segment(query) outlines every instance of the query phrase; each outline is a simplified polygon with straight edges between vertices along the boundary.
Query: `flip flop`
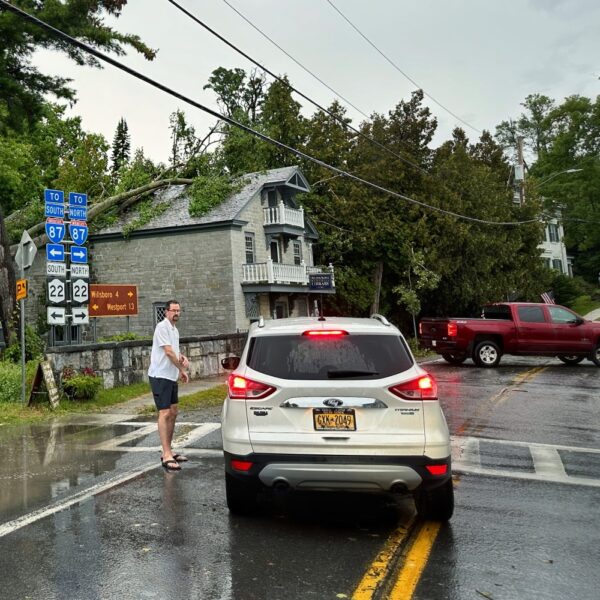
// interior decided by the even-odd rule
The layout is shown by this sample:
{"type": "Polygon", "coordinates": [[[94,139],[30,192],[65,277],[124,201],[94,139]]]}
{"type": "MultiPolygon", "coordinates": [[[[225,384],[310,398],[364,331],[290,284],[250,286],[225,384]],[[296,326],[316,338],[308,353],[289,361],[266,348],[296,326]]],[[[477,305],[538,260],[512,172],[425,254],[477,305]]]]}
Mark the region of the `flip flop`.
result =
{"type": "Polygon", "coordinates": [[[161,463],[163,467],[164,468],[169,471],[177,471],[181,470],[181,467],[176,460],[172,459],[171,459],[164,461],[161,458],[161,463]]]}
{"type": "Polygon", "coordinates": [[[185,456],[181,454],[173,454],[173,457],[178,463],[183,462],[187,462],[189,459],[185,456]]]}

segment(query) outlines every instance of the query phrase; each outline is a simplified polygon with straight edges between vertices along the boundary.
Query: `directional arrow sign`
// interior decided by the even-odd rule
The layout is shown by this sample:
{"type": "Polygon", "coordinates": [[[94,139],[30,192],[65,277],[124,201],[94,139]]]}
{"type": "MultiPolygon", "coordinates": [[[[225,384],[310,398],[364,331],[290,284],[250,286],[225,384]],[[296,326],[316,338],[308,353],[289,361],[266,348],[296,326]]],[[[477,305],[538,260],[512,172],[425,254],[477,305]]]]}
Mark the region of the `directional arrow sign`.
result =
{"type": "Polygon", "coordinates": [[[78,279],[71,282],[71,298],[74,303],[82,304],[87,303],[89,297],[88,284],[86,280],[82,279],[78,279]]]}
{"type": "Polygon", "coordinates": [[[64,223],[62,219],[50,217],[46,219],[45,230],[50,242],[58,244],[63,240],[65,233],[65,227],[64,223]]]}
{"type": "Polygon", "coordinates": [[[65,307],[47,307],[47,320],[48,324],[53,325],[65,325],[65,307]]]}
{"type": "Polygon", "coordinates": [[[73,325],[88,324],[89,322],[89,318],[88,311],[87,307],[85,308],[74,308],[71,316],[73,325]]]}
{"type": "Polygon", "coordinates": [[[86,223],[82,221],[70,221],[69,228],[70,236],[74,243],[78,245],[82,245],[86,242],[88,235],[88,228],[86,223]]]}
{"type": "Polygon", "coordinates": [[[87,248],[83,247],[73,247],[71,251],[71,263],[80,263],[87,264],[87,248]]]}
{"type": "Polygon", "coordinates": [[[48,301],[54,304],[59,304],[64,302],[66,297],[65,288],[65,281],[55,278],[48,282],[48,301]]]}
{"type": "Polygon", "coordinates": [[[65,258],[64,245],[60,244],[47,244],[46,247],[47,260],[51,261],[55,261],[64,262],[65,258]]]}

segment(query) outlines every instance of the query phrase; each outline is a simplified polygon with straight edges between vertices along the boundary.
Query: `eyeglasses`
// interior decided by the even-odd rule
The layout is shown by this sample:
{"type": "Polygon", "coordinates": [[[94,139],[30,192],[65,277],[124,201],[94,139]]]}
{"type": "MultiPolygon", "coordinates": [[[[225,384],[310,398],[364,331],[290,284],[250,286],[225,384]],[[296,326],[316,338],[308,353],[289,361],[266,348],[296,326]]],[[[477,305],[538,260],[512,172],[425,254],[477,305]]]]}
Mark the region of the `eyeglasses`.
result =
{"type": "Polygon", "coordinates": [[[166,309],[165,312],[169,312],[180,313],[181,311],[181,309],[166,309]]]}

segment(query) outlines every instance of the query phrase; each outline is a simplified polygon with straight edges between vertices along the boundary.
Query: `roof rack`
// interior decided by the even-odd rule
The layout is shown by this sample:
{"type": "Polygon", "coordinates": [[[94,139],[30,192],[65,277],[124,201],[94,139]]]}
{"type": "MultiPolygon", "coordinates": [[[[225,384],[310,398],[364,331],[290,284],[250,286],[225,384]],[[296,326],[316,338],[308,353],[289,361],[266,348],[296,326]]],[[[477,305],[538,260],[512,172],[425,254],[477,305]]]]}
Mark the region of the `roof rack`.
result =
{"type": "Polygon", "coordinates": [[[387,326],[391,326],[390,322],[388,321],[386,317],[380,314],[376,313],[373,313],[370,318],[375,319],[379,321],[384,325],[387,326]]]}

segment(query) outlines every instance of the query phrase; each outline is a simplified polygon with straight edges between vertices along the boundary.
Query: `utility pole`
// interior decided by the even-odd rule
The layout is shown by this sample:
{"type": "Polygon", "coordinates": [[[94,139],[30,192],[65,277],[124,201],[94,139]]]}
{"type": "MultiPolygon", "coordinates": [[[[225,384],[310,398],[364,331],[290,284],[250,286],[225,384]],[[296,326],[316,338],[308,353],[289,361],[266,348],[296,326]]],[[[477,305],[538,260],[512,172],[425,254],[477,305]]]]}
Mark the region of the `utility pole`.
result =
{"type": "Polygon", "coordinates": [[[525,200],[525,167],[523,155],[523,136],[518,136],[517,139],[518,168],[515,174],[515,180],[519,186],[519,205],[523,207],[525,200]]]}

